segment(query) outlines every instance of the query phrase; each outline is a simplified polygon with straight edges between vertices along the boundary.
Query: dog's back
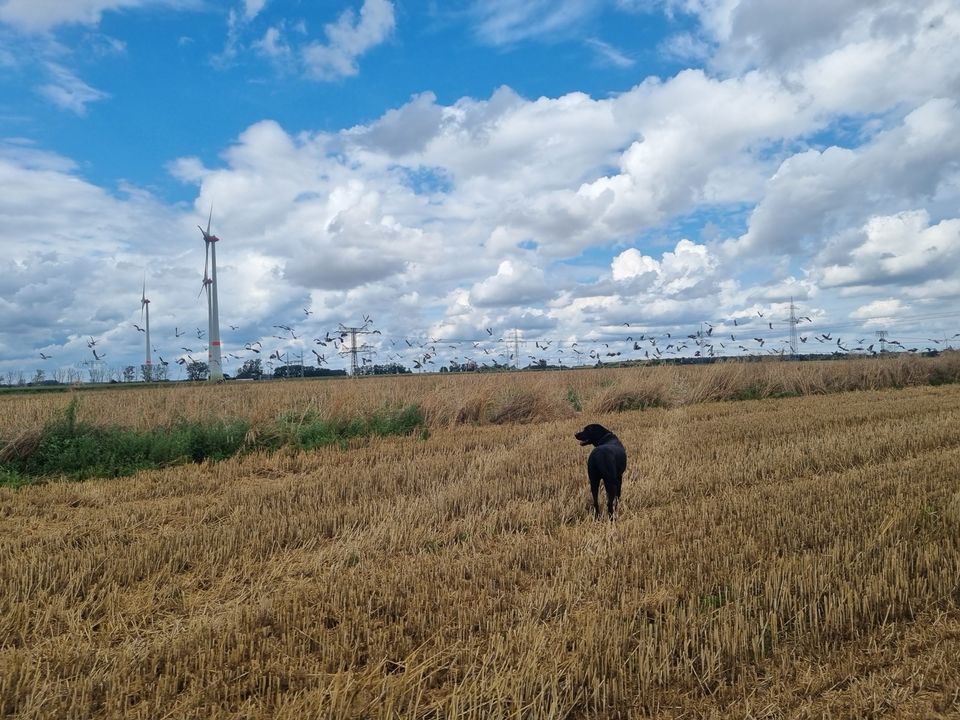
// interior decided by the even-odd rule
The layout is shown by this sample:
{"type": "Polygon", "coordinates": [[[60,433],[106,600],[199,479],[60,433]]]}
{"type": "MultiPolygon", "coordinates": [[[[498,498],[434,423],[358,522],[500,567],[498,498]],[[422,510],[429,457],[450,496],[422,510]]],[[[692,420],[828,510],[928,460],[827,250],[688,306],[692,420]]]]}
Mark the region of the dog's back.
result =
{"type": "Polygon", "coordinates": [[[619,482],[626,469],[627,461],[627,454],[625,448],[617,436],[610,431],[606,436],[599,440],[589,456],[588,461],[588,471],[599,473],[602,478],[619,482]]]}

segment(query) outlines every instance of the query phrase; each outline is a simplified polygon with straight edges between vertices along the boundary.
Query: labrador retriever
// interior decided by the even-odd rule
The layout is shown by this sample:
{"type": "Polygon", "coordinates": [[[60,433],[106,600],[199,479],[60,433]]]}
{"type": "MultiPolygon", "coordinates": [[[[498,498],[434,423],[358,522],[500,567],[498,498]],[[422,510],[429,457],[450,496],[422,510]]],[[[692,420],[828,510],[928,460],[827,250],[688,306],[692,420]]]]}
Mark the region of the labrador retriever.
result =
{"type": "Polygon", "coordinates": [[[626,449],[616,435],[600,424],[588,424],[580,431],[574,434],[581,446],[594,445],[587,461],[587,468],[595,515],[598,520],[600,516],[598,492],[602,480],[606,494],[608,517],[612,520],[621,494],[622,478],[626,469],[627,459],[626,449]]]}

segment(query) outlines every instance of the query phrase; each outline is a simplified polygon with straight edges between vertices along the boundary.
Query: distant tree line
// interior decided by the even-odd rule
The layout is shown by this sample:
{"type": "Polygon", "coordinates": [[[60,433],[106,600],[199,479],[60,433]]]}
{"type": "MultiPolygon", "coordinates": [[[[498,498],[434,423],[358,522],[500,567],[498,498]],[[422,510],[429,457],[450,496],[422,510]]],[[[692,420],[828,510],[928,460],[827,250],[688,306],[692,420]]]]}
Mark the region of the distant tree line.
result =
{"type": "Polygon", "coordinates": [[[387,375],[410,374],[410,369],[398,363],[389,363],[381,365],[379,364],[367,365],[357,368],[357,375],[387,375]]]}
{"type": "MultiPolygon", "coordinates": [[[[235,375],[235,379],[246,379],[259,380],[269,378],[277,379],[340,376],[347,375],[345,370],[335,370],[298,364],[286,364],[275,368],[270,372],[264,372],[261,358],[246,360],[235,375]]],[[[203,364],[205,371],[207,364],[203,364]]],[[[204,377],[198,379],[206,379],[206,373],[204,377]]]]}

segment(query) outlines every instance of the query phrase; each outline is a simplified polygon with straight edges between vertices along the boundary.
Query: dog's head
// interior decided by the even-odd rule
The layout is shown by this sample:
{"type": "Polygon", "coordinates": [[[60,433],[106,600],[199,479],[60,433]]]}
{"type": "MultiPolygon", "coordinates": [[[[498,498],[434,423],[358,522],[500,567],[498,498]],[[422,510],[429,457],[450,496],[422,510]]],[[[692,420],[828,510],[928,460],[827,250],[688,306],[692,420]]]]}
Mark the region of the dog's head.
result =
{"type": "Polygon", "coordinates": [[[603,426],[598,424],[588,424],[580,431],[575,433],[575,438],[580,442],[581,446],[592,445],[597,445],[610,431],[603,426]]]}

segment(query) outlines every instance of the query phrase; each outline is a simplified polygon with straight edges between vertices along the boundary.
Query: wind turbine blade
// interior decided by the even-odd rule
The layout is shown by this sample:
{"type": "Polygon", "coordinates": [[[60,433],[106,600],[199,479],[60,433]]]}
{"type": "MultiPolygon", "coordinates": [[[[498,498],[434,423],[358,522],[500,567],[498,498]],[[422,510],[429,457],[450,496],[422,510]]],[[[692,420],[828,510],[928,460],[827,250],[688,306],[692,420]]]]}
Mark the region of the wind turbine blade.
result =
{"type": "Polygon", "coordinates": [[[211,204],[210,212],[208,218],[208,224],[207,228],[206,235],[209,235],[210,233],[212,217],[212,206],[211,204]]]}
{"type": "Polygon", "coordinates": [[[197,295],[198,299],[205,289],[208,291],[208,297],[209,295],[209,278],[208,271],[210,242],[205,239],[205,260],[204,275],[201,288],[197,295]]]}

